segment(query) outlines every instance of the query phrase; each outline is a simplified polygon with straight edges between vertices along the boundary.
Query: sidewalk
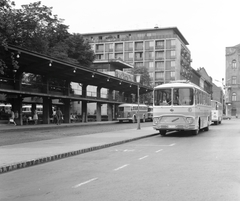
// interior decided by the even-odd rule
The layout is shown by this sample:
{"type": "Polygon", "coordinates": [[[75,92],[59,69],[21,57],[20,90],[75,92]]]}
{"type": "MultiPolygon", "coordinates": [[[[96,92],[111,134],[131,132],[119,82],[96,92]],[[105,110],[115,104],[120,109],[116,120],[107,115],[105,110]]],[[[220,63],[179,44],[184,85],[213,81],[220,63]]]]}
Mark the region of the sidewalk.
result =
{"type": "MultiPolygon", "coordinates": [[[[48,162],[84,153],[108,147],[121,144],[132,141],[156,135],[159,133],[151,127],[144,127],[139,130],[135,129],[122,130],[118,131],[111,132],[99,133],[91,135],[86,135],[80,136],[68,137],[57,139],[48,140],[26,143],[17,144],[4,146],[0,146],[0,174],[8,172],[14,170],[39,164],[48,162]]],[[[54,125],[41,125],[37,126],[0,126],[0,132],[9,132],[12,130],[46,129],[49,129],[57,127],[54,125]]],[[[83,125],[102,124],[111,123],[115,122],[93,122],[91,123],[81,124],[83,125]]],[[[73,124],[60,125],[63,126],[80,126],[73,124]]]]}

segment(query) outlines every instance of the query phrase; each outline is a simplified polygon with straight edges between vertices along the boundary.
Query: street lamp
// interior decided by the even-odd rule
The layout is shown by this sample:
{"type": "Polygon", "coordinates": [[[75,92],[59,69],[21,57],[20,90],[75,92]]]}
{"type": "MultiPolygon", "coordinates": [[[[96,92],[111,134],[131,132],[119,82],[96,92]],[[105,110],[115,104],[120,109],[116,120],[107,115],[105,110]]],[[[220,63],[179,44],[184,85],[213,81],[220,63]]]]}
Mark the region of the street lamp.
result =
{"type": "Polygon", "coordinates": [[[136,74],[136,81],[138,84],[137,91],[138,101],[138,105],[137,120],[137,129],[140,130],[141,129],[140,126],[140,121],[139,106],[139,86],[140,82],[141,74],[136,74]]]}

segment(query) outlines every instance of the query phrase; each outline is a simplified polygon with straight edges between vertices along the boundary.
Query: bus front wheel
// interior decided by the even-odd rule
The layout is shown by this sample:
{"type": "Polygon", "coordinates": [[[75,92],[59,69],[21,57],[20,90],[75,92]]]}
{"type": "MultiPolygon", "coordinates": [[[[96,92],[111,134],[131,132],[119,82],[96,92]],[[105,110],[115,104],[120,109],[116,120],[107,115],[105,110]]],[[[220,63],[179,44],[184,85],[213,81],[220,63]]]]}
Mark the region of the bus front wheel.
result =
{"type": "Polygon", "coordinates": [[[161,136],[165,136],[166,134],[166,130],[159,130],[159,132],[161,136]]]}
{"type": "Polygon", "coordinates": [[[199,122],[197,129],[192,131],[193,135],[198,135],[200,130],[200,124],[199,122]]]}

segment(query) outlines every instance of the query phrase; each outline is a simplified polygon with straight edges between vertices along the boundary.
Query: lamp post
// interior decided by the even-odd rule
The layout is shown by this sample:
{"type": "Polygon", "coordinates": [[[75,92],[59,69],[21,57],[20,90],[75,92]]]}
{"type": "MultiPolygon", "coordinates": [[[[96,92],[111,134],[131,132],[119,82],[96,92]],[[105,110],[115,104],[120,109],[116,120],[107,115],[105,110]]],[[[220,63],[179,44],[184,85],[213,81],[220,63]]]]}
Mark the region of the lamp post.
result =
{"type": "Polygon", "coordinates": [[[136,82],[138,83],[137,92],[138,100],[138,104],[137,119],[137,129],[140,130],[141,129],[140,126],[140,121],[139,106],[139,86],[140,82],[141,74],[136,74],[136,82]]]}

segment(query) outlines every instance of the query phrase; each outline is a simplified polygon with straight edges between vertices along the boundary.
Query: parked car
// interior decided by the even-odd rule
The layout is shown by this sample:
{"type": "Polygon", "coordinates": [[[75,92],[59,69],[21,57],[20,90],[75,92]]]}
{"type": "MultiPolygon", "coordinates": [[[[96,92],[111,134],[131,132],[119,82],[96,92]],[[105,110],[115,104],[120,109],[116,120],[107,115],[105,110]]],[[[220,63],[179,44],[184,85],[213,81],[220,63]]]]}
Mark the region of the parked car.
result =
{"type": "Polygon", "coordinates": [[[224,120],[231,120],[231,116],[227,115],[224,114],[223,117],[224,120]]]}

